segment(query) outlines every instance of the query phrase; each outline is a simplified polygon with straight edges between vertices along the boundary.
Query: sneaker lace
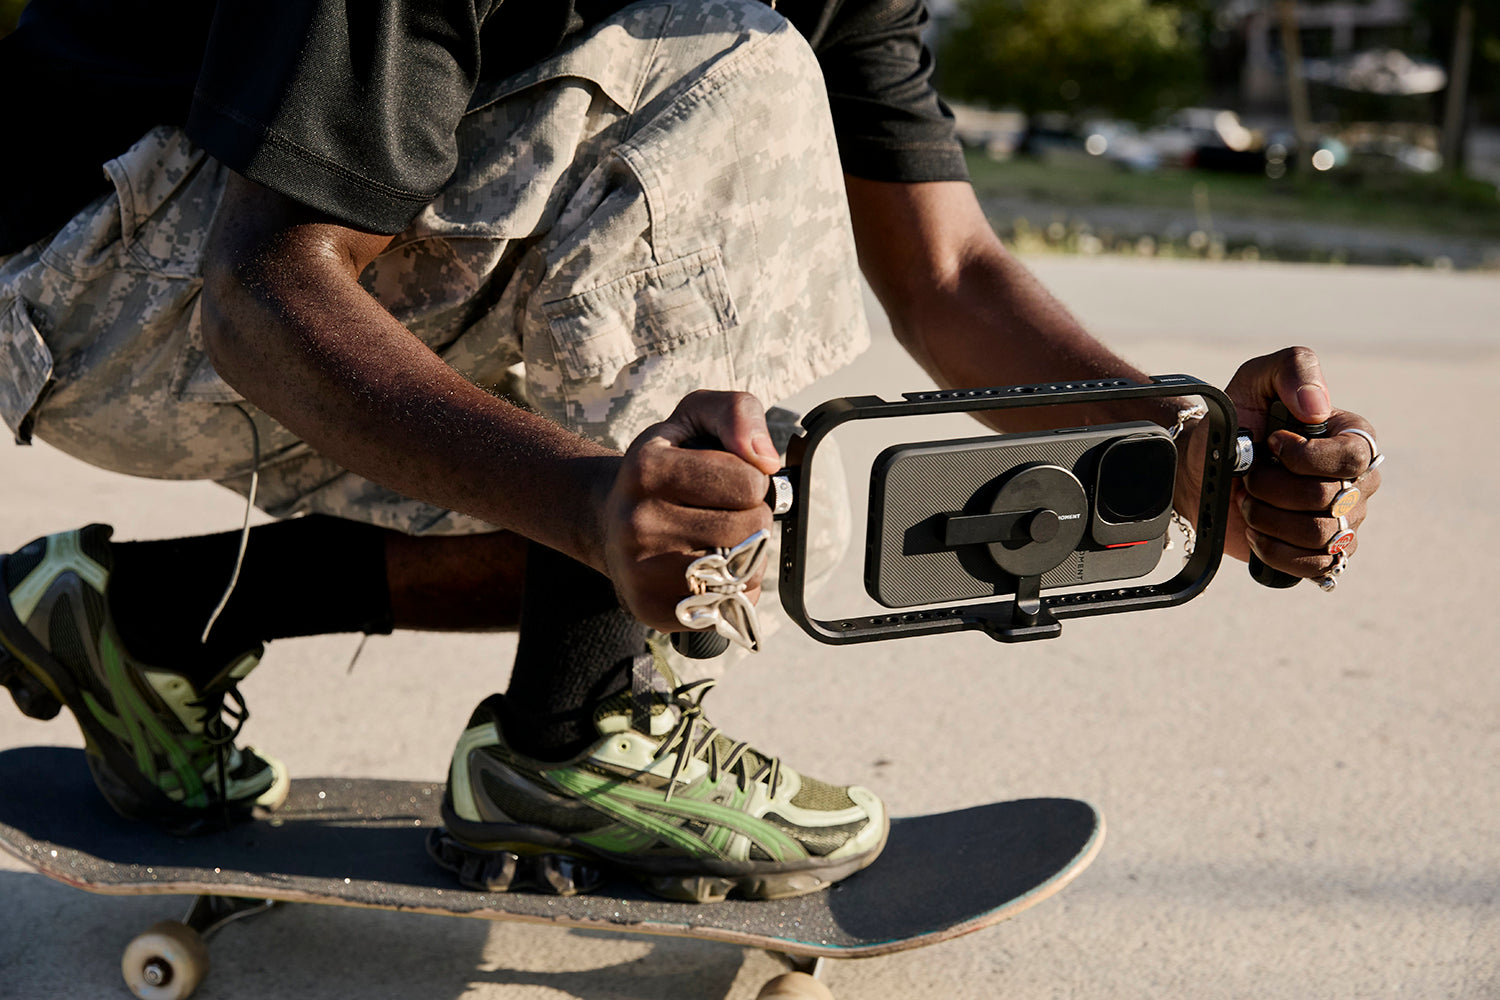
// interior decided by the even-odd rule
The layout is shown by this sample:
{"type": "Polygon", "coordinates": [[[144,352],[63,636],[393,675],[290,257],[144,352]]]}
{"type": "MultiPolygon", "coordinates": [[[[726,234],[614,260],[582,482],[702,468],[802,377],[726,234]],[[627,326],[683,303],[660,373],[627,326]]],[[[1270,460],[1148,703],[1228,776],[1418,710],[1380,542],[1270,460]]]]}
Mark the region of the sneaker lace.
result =
{"type": "Polygon", "coordinates": [[[752,773],[747,765],[746,754],[753,751],[746,741],[732,741],[730,749],[721,754],[719,744],[720,730],[703,715],[702,699],[717,682],[710,677],[679,686],[671,692],[671,703],[679,709],[679,720],[658,751],[657,760],[675,753],[673,767],[668,780],[665,798],[671,800],[677,777],[691,759],[704,759],[708,766],[710,782],[716,782],[722,773],[735,772],[740,791],[745,791],[751,782],[766,779],[771,796],[775,795],[781,780],[780,759],[755,752],[762,764],[752,773]]]}
{"type": "Polygon", "coordinates": [[[228,758],[240,733],[250,714],[235,684],[230,685],[191,702],[192,707],[199,709],[203,743],[213,752],[219,805],[227,810],[228,800],[228,758]],[[226,701],[232,701],[234,706],[227,705],[226,701]]]}

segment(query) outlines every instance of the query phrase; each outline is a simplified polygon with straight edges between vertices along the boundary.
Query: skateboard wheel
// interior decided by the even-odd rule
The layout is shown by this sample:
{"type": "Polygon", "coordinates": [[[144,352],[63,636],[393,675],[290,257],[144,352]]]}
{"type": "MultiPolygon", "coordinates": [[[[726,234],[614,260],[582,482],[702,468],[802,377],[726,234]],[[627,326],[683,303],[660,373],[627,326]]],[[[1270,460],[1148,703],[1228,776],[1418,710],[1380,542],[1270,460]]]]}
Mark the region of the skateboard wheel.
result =
{"type": "Polygon", "coordinates": [[[826,985],[812,976],[801,972],[792,972],[775,977],[765,985],[757,996],[756,1000],[834,1000],[833,995],[826,985]]]}
{"type": "Polygon", "coordinates": [[[143,1000],[182,1000],[190,996],[206,975],[209,968],[209,954],[201,934],[184,924],[176,921],[161,921],[135,938],[126,946],[122,958],[122,974],[127,985],[135,995],[143,1000]]]}

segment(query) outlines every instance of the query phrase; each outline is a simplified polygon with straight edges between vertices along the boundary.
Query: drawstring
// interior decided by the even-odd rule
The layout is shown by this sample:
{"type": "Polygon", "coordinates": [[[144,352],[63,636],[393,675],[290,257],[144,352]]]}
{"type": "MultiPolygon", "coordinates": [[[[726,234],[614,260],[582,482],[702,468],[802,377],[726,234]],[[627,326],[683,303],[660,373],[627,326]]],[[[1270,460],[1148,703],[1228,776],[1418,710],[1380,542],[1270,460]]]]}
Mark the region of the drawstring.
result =
{"type": "Polygon", "coordinates": [[[229,583],[222,597],[209,617],[200,639],[201,643],[206,644],[211,630],[227,605],[238,582],[249,539],[251,514],[258,488],[258,475],[261,456],[258,429],[252,417],[240,404],[234,403],[233,407],[244,416],[250,428],[252,441],[253,461],[239,546],[229,583]]]}
{"type": "MultiPolygon", "coordinates": [[[[232,684],[224,694],[233,697],[239,708],[233,715],[237,723],[231,731],[223,720],[223,697],[218,698],[215,706],[205,706],[205,734],[214,748],[221,817],[225,826],[229,826],[227,786],[227,754],[249,714],[236,689],[232,684]]],[[[251,415],[236,402],[233,407],[244,416],[250,428],[252,447],[252,467],[238,549],[230,579],[222,597],[210,615],[200,638],[200,643],[206,644],[212,629],[229,602],[237,585],[248,545],[251,514],[258,489],[258,477],[261,453],[258,429],[251,415]]]]}

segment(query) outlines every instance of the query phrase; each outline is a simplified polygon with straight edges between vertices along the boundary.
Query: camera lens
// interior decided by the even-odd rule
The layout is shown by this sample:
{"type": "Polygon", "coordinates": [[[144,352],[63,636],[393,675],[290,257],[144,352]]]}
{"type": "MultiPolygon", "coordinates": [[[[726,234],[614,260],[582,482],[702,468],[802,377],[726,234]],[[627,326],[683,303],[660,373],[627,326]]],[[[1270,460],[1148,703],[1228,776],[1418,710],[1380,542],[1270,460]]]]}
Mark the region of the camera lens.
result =
{"type": "Polygon", "coordinates": [[[1141,435],[1115,441],[1106,448],[1099,460],[1096,490],[1096,508],[1100,517],[1107,522],[1118,524],[1152,520],[1166,512],[1172,503],[1177,455],[1175,445],[1165,436],[1141,435]]]}

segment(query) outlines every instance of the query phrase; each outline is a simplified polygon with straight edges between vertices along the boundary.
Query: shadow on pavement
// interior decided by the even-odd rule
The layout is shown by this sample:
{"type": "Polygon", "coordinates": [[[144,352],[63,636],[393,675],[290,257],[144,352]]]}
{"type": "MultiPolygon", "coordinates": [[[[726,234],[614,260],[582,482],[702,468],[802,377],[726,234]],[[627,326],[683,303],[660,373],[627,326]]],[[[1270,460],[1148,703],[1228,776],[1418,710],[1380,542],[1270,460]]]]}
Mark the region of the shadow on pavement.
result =
{"type": "MultiPolygon", "coordinates": [[[[294,996],[308,1000],[356,997],[437,999],[502,995],[501,986],[540,986],[580,1000],[672,1000],[688,997],[718,998],[728,995],[745,959],[741,948],[696,941],[656,940],[565,931],[555,928],[500,926],[443,917],[291,904],[224,929],[209,942],[213,970],[194,996],[198,1000],[251,996],[294,996]],[[540,964],[558,967],[556,972],[524,967],[540,964]]],[[[0,998],[129,997],[118,966],[127,941],[159,920],[180,918],[189,906],[187,896],[109,897],[73,890],[34,874],[0,871],[0,979],[0,998]]]]}

